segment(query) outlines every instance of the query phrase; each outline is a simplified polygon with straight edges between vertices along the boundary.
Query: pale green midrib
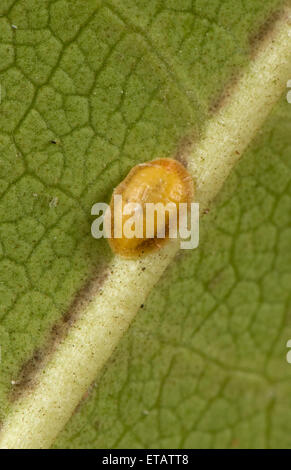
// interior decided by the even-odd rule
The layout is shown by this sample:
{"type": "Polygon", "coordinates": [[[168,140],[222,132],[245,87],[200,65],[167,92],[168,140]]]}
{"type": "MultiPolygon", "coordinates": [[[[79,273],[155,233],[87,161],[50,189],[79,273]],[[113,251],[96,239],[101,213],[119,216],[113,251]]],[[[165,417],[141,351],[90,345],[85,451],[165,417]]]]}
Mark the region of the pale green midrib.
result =
{"type": "MultiPolygon", "coordinates": [[[[90,384],[100,371],[151,289],[156,283],[167,266],[178,251],[178,243],[170,243],[158,252],[138,261],[131,261],[115,257],[110,268],[112,273],[105,282],[101,290],[91,301],[59,347],[46,368],[39,377],[35,388],[14,405],[13,411],[4,422],[0,438],[0,448],[45,448],[49,447],[70,416],[90,384]]],[[[202,140],[186,158],[197,185],[197,199],[204,208],[215,196],[232,168],[267,116],[285,88],[287,80],[291,74],[291,60],[287,61],[291,50],[291,29],[288,9],[275,28],[272,37],[268,38],[260,51],[237,85],[229,101],[210,123],[202,140]],[[244,104],[251,88],[252,98],[248,105],[244,104]],[[261,87],[261,78],[269,87],[261,87]],[[256,103],[255,112],[251,106],[256,103]]]]}
{"type": "Polygon", "coordinates": [[[195,106],[197,108],[201,111],[205,112],[207,107],[207,103],[199,99],[197,92],[195,92],[195,96],[190,97],[185,86],[185,77],[180,75],[179,71],[175,71],[172,64],[168,57],[165,57],[155,46],[153,42],[144,29],[133,22],[129,18],[124,16],[120,10],[114,5],[110,2],[103,0],[104,5],[114,14],[126,25],[134,32],[135,32],[141,36],[147,44],[151,51],[165,67],[170,77],[178,87],[180,91],[187,101],[191,107],[195,106]]]}

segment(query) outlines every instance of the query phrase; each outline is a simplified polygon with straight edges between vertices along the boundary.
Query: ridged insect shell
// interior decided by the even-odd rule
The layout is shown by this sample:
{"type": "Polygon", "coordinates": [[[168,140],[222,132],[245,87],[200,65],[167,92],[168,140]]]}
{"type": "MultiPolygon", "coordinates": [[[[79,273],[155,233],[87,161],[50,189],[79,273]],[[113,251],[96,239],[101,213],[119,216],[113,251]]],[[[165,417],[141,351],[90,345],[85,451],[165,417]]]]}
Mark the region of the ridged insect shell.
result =
{"type": "MultiPolygon", "coordinates": [[[[145,203],[161,203],[166,204],[172,201],[176,206],[177,214],[179,214],[179,203],[186,203],[190,206],[194,196],[194,188],[193,179],[183,165],[176,160],[167,158],[163,158],[140,164],[132,168],[126,177],[114,190],[110,204],[111,230],[111,236],[108,240],[112,250],[117,254],[129,258],[136,258],[158,249],[169,239],[169,215],[166,219],[165,238],[158,238],[159,227],[155,218],[154,238],[146,238],[145,215],[145,203]],[[114,219],[114,196],[122,195],[122,207],[128,203],[140,203],[143,209],[143,238],[127,238],[122,235],[121,238],[114,238],[114,225],[116,222],[114,219]]],[[[121,222],[123,230],[124,225],[130,216],[124,214],[121,222]]]]}

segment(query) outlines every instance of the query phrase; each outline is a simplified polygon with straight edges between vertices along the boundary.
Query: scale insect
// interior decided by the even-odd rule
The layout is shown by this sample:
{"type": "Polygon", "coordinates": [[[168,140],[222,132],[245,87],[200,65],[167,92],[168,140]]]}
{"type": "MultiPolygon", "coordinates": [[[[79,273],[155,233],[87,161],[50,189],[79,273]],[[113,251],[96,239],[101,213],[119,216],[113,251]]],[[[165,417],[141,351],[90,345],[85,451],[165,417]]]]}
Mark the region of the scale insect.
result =
{"type": "Polygon", "coordinates": [[[128,175],[115,189],[112,196],[109,208],[105,215],[105,223],[111,232],[108,237],[108,241],[112,249],[116,254],[129,258],[136,258],[159,249],[171,236],[172,215],[175,215],[178,229],[180,204],[188,211],[194,196],[194,186],[192,177],[181,163],[172,159],[164,158],[137,165],[131,169],[128,175]],[[124,208],[129,205],[140,208],[133,209],[135,221],[141,217],[141,235],[128,238],[124,234],[126,226],[132,223],[130,213],[124,213],[124,208]],[[161,222],[156,211],[153,215],[148,228],[148,207],[153,206],[167,208],[161,222]],[[121,196],[120,200],[122,217],[116,218],[116,196],[121,196]]]}

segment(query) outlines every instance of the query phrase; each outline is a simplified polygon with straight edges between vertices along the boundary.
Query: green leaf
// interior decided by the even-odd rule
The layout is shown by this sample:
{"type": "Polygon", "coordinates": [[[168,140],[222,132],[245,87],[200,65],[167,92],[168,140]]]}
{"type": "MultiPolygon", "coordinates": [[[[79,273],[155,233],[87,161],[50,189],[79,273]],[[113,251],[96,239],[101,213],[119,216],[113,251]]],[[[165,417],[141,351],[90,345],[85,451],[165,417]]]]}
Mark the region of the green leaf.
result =
{"type": "Polygon", "coordinates": [[[201,225],[201,245],[195,252],[181,255],[171,266],[153,291],[100,377],[93,385],[89,395],[74,415],[56,442],[56,447],[91,448],[140,448],[290,448],[290,365],[286,360],[286,343],[291,337],[290,314],[290,209],[291,205],[290,182],[290,108],[284,99],[228,181],[212,209],[201,225]]]}
{"type": "MultiPolygon", "coordinates": [[[[225,90],[254,57],[257,42],[268,33],[274,12],[283,2],[274,0],[238,1],[235,10],[231,1],[162,1],[70,1],[2,0],[0,8],[0,71],[1,93],[0,116],[0,272],[1,416],[5,418],[11,405],[11,395],[30,386],[30,373],[55,345],[52,336],[60,335],[55,327],[62,317],[69,319],[75,297],[82,296],[89,279],[102,273],[111,256],[106,243],[92,240],[90,233],[92,203],[108,200],[113,189],[134,164],[157,157],[179,155],[186,142],[196,140],[212,112],[222,103],[225,90]]],[[[202,225],[200,248],[177,259],[153,292],[99,378],[96,389],[73,417],[55,445],[66,447],[162,447],[267,447],[290,446],[288,380],[289,367],[285,357],[289,332],[290,238],[290,178],[286,169],[290,163],[290,109],[284,99],[251,148],[202,225]]]]}

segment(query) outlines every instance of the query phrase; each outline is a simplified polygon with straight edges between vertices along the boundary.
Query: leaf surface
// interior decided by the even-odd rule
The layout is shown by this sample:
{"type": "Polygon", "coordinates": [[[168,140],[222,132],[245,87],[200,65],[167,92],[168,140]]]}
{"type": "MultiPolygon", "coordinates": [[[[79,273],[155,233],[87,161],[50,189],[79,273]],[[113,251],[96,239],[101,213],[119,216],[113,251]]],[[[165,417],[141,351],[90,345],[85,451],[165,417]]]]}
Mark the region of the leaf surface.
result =
{"type": "MultiPolygon", "coordinates": [[[[177,153],[187,139],[196,139],[212,111],[221,103],[224,90],[252,58],[256,42],[270,26],[267,20],[283,1],[237,1],[235,9],[230,1],[201,2],[177,1],[44,1],[20,0],[0,2],[1,86],[0,123],[0,232],[1,252],[0,267],[1,311],[0,341],[2,354],[1,371],[1,415],[5,416],[9,407],[11,389],[17,388],[19,377],[24,380],[51,337],[51,328],[69,311],[76,295],[95,272],[100,273],[111,257],[107,244],[92,240],[90,233],[90,207],[98,200],[108,200],[113,188],[134,164],[157,157],[167,157],[177,153]]],[[[286,170],[290,164],[290,109],[286,103],[279,107],[227,186],[202,228],[200,249],[177,260],[156,288],[99,380],[98,389],[73,418],[56,445],[78,447],[150,446],[229,447],[290,445],[284,431],[288,425],[288,366],[285,359],[285,347],[289,331],[288,322],[290,269],[288,260],[290,204],[290,179],[286,170]]]]}
{"type": "Polygon", "coordinates": [[[290,448],[290,365],[286,360],[286,344],[291,335],[290,318],[290,203],[290,131],[291,119],[289,106],[284,98],[227,183],[201,226],[201,246],[195,252],[181,256],[167,271],[163,278],[153,291],[103,372],[80,407],[56,442],[56,447],[160,448],[290,448]]]}

